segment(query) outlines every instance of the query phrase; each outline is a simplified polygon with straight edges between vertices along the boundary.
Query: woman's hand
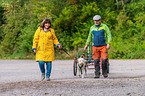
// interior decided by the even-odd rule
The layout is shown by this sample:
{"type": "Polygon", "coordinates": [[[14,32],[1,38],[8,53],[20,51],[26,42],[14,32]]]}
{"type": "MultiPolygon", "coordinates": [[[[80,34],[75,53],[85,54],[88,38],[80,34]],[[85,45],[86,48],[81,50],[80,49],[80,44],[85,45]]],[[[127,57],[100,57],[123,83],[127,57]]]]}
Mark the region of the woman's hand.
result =
{"type": "Polygon", "coordinates": [[[36,50],[32,50],[35,52],[36,54],[36,50]]]}
{"type": "Polygon", "coordinates": [[[58,45],[58,48],[61,49],[63,47],[60,45],[58,45]]]}

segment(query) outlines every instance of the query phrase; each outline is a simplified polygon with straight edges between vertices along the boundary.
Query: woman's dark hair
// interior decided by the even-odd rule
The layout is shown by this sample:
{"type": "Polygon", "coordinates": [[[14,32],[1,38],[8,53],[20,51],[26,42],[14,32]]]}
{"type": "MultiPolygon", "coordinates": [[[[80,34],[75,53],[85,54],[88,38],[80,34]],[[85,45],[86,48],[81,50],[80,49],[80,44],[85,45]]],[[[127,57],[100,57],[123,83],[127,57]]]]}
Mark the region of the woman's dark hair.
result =
{"type": "Polygon", "coordinates": [[[50,27],[51,29],[51,23],[50,19],[46,18],[42,21],[42,22],[40,26],[40,27],[44,27],[45,22],[46,23],[49,23],[50,25],[49,29],[50,27]]]}

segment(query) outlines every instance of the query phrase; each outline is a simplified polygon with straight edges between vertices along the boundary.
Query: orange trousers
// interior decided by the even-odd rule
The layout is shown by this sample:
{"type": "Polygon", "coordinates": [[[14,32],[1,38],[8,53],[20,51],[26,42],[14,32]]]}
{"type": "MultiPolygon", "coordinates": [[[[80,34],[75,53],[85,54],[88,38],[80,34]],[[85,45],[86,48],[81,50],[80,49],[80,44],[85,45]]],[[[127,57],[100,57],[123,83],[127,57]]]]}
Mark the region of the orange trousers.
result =
{"type": "Polygon", "coordinates": [[[108,59],[108,53],[106,48],[106,44],[105,46],[101,46],[99,47],[93,46],[93,53],[92,56],[93,54],[92,58],[95,59],[93,60],[100,59],[101,56],[101,59],[108,59]]]}

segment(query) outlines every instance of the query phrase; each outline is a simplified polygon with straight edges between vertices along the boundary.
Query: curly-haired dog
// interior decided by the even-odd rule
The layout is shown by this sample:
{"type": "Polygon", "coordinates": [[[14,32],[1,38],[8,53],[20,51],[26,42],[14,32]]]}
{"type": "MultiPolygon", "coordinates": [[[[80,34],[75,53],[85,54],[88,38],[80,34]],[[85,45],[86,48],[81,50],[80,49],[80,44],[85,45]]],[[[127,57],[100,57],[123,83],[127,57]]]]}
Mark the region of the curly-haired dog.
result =
{"type": "Polygon", "coordinates": [[[84,78],[86,75],[86,67],[84,58],[78,58],[78,64],[79,76],[80,78],[84,78]]]}

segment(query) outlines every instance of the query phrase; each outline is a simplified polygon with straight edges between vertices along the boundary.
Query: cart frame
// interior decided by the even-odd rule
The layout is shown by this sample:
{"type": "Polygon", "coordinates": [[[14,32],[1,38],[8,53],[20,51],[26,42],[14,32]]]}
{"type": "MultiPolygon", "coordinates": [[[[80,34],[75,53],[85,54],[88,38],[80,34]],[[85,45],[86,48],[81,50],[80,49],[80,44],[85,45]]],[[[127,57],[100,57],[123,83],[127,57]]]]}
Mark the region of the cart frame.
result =
{"type": "MultiPolygon", "coordinates": [[[[86,71],[87,69],[94,69],[94,68],[89,68],[89,66],[92,66],[93,65],[94,66],[94,61],[92,57],[92,43],[88,46],[88,49],[85,51],[83,48],[79,50],[77,54],[77,57],[74,58],[74,62],[73,62],[73,73],[75,77],[77,75],[77,70],[79,69],[77,67],[78,67],[78,62],[77,59],[81,56],[83,56],[84,59],[85,59],[85,64],[87,65],[85,67],[86,67],[86,71]],[[83,52],[83,54],[79,54],[79,53],[81,50],[84,50],[83,52]],[[86,52],[86,51],[88,51],[86,52]]],[[[107,60],[107,73],[109,73],[109,65],[111,65],[109,64],[109,60],[107,60]]],[[[100,57],[100,70],[102,65],[102,62],[100,57]]]]}

